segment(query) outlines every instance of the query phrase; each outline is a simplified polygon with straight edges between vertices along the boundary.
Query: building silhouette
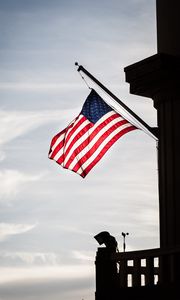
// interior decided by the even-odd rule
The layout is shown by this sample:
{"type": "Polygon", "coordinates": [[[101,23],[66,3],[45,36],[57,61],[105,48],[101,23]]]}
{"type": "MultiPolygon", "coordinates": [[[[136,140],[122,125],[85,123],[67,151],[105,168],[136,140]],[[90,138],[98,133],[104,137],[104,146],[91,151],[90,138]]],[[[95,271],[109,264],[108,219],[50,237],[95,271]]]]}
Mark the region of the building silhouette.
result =
{"type": "Polygon", "coordinates": [[[179,34],[180,22],[180,0],[156,0],[157,27],[157,54],[154,55],[125,68],[126,80],[130,85],[130,93],[150,98],[153,100],[155,109],[157,110],[158,127],[154,129],[158,135],[158,152],[159,198],[160,240],[160,248],[145,250],[119,253],[107,247],[98,248],[96,259],[96,291],[95,296],[96,300],[135,299],[156,299],[160,300],[166,298],[174,300],[179,300],[180,272],[180,194],[179,190],[180,184],[180,126],[179,122],[180,118],[180,78],[179,74],[180,70],[180,38],[179,34]]]}

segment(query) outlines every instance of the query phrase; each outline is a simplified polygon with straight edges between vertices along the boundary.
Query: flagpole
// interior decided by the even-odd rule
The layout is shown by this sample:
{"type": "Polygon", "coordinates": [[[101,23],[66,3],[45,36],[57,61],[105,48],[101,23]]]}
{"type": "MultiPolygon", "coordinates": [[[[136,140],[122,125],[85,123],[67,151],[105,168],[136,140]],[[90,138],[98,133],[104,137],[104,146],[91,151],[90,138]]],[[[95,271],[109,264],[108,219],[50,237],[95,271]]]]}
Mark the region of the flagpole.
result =
{"type": "Polygon", "coordinates": [[[158,138],[158,136],[156,128],[151,127],[144,121],[134,112],[125,104],[116,96],[107,88],[98,80],[90,73],[81,65],[79,65],[76,61],[75,65],[78,66],[77,72],[78,70],[78,72],[82,71],[85,74],[100,87],[111,97],[118,103],[132,116],[144,127],[153,135],[157,138],[158,138]]]}

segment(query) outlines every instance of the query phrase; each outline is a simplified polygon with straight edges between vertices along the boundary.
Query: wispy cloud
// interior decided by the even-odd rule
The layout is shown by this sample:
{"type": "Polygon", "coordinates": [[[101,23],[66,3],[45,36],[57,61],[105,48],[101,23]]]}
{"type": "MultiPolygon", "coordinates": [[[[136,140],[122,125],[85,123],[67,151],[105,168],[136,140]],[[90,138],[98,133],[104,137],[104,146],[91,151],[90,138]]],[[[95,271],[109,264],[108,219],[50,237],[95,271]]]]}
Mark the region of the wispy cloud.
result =
{"type": "Polygon", "coordinates": [[[84,263],[88,261],[89,262],[93,263],[94,261],[94,253],[90,251],[80,251],[74,250],[72,253],[75,259],[76,259],[84,263]]]}
{"type": "Polygon", "coordinates": [[[37,226],[37,224],[22,224],[4,223],[0,223],[0,241],[3,241],[9,238],[13,235],[22,234],[27,232],[31,230],[37,226]]]}
{"type": "Polygon", "coordinates": [[[0,145],[4,144],[18,137],[28,133],[29,131],[33,130],[42,125],[51,122],[59,121],[59,122],[65,118],[68,114],[69,113],[71,113],[71,110],[51,111],[43,111],[39,112],[31,111],[7,111],[1,110],[0,113],[0,145]]]}
{"type": "Polygon", "coordinates": [[[51,92],[61,90],[73,90],[78,89],[78,90],[82,88],[82,84],[68,83],[45,83],[26,82],[1,82],[0,85],[0,90],[4,90],[27,91],[37,91],[39,90],[46,91],[50,90],[51,92]]]}
{"type": "Polygon", "coordinates": [[[13,170],[9,169],[8,170],[0,171],[0,181],[1,185],[0,194],[0,202],[4,201],[5,199],[10,197],[12,199],[23,187],[23,185],[30,182],[39,181],[44,175],[43,173],[39,174],[26,174],[25,172],[21,172],[17,170],[13,170]]]}
{"type": "Polygon", "coordinates": [[[83,298],[87,300],[92,300],[94,297],[95,286],[94,281],[94,267],[86,266],[75,266],[70,265],[69,267],[48,267],[16,268],[1,268],[0,273],[0,293],[3,298],[7,300],[14,299],[26,299],[30,300],[41,299],[47,300],[51,299],[56,300],[62,299],[67,300],[75,299],[76,300],[83,298]]]}
{"type": "Polygon", "coordinates": [[[33,279],[51,279],[55,278],[64,279],[68,280],[67,279],[88,277],[92,274],[93,268],[92,266],[86,265],[71,265],[67,266],[47,266],[23,268],[18,267],[18,268],[5,267],[0,269],[0,284],[7,282],[10,282],[18,280],[24,280],[22,281],[33,279]]]}
{"type": "MultiPolygon", "coordinates": [[[[49,265],[47,266],[53,265],[57,265],[58,263],[58,258],[57,254],[50,252],[2,252],[4,253],[0,253],[0,257],[3,259],[4,258],[9,260],[9,262],[12,261],[20,260],[21,262],[26,264],[27,265],[49,265]]],[[[33,228],[36,226],[34,225],[35,226],[28,230],[34,229],[33,228]]]]}
{"type": "MultiPolygon", "coordinates": [[[[32,131],[47,124],[58,122],[58,127],[64,120],[64,123],[68,122],[75,117],[73,109],[65,109],[63,110],[37,111],[12,111],[0,110],[0,162],[4,161],[7,156],[7,149],[5,149],[5,145],[20,137],[27,135],[32,131]]],[[[16,173],[11,171],[6,171],[5,174],[1,171],[0,176],[3,182],[5,182],[8,176],[9,177],[16,173]],[[4,174],[7,176],[3,179],[4,174]]],[[[16,179],[19,180],[19,174],[16,179]]],[[[0,194],[2,194],[2,191],[0,191],[0,194]]],[[[15,175],[14,178],[15,180],[15,175]]]]}

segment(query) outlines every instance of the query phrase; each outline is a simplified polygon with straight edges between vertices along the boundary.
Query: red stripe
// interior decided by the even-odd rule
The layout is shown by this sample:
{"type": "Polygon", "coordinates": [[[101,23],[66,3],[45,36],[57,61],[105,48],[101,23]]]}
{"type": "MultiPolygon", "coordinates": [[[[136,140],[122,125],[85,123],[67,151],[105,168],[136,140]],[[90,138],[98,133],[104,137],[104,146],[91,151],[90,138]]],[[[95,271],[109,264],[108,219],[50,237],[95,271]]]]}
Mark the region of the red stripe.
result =
{"type": "MultiPolygon", "coordinates": [[[[54,156],[52,157],[56,156],[54,155],[53,154],[56,148],[53,150],[53,153],[51,153],[52,151],[52,149],[59,137],[65,133],[65,132],[73,127],[73,125],[77,118],[70,124],[70,125],[60,132],[53,137],[50,145],[49,156],[50,154],[52,155],[48,158],[52,159],[54,159],[50,157],[54,156]]],[[[59,147],[59,144],[62,143],[63,139],[62,141],[55,147],[59,147]]]]}
{"type": "MultiPolygon", "coordinates": [[[[92,123],[89,123],[80,131],[78,133],[71,142],[69,146],[68,147],[65,152],[63,151],[63,154],[58,158],[57,162],[60,164],[62,164],[72,147],[77,140],[81,138],[83,134],[87,132],[93,125],[92,123]]],[[[52,157],[53,156],[52,160],[58,152],[59,152],[63,147],[65,151],[65,148],[67,143],[70,137],[71,135],[72,137],[72,132],[76,131],[73,129],[78,127],[76,125],[78,124],[79,126],[84,123],[83,122],[87,120],[87,119],[83,117],[73,128],[70,133],[69,135],[68,132],[69,129],[67,127],[67,133],[64,138],[58,146],[54,149],[53,153],[54,154],[50,156],[52,157]],[[67,137],[68,135],[68,139],[67,137]]]]}
{"type": "MultiPolygon", "coordinates": [[[[80,168],[79,167],[83,165],[94,153],[105,139],[115,130],[119,127],[129,122],[127,120],[123,120],[118,122],[117,123],[112,125],[97,141],[93,146],[77,163],[74,167],[73,170],[76,171],[80,168]]],[[[88,146],[88,142],[87,140],[87,144],[88,146]]]]}
{"type": "MultiPolygon", "coordinates": [[[[64,148],[69,139],[77,128],[85,121],[87,120],[85,117],[81,118],[81,120],[74,126],[75,121],[76,122],[80,115],[74,120],[74,122],[72,123],[66,128],[55,136],[52,140],[49,153],[50,157],[48,158],[53,159],[54,159],[55,155],[60,151],[63,146],[64,148]],[[61,135],[65,133],[66,131],[67,133],[64,138],[56,147],[53,151],[52,154],[51,152],[53,147],[57,140],[61,135]],[[73,126],[73,128],[68,135],[69,128],[70,130],[73,126]]],[[[107,124],[121,115],[117,114],[114,114],[108,118],[97,127],[96,131],[92,132],[91,137],[91,141],[97,133],[107,124]]],[[[84,127],[84,130],[77,135],[68,147],[68,148],[65,153],[65,155],[68,155],[69,152],[74,143],[89,129],[94,125],[91,123],[93,125],[84,127]]],[[[59,157],[58,161],[60,159],[59,163],[61,163],[62,158],[61,160],[59,157]]],[[[83,149],[85,146],[85,142],[83,145],[83,149]]],[[[89,142],[89,139],[87,139],[87,142],[89,142]]],[[[77,155],[79,153],[78,151],[77,155]]]]}
{"type": "MultiPolygon", "coordinates": [[[[68,169],[73,160],[77,158],[77,162],[72,171],[77,172],[83,165],[95,152],[100,146],[105,139],[115,130],[128,122],[128,121],[124,119],[114,124],[104,133],[100,137],[93,146],[79,161],[78,156],[84,148],[86,148],[90,143],[103,128],[113,120],[121,116],[115,112],[114,114],[99,124],[97,128],[93,131],[91,133],[79,146],[75,149],[65,165],[63,163],[65,159],[76,142],[94,126],[94,124],[90,123],[83,128],[80,132],[74,136],[67,149],[65,149],[68,142],[79,127],[88,119],[84,116],[80,119],[82,115],[78,115],[78,117],[67,127],[59,133],[54,136],[51,142],[49,153],[49,158],[52,159],[57,155],[59,151],[65,150],[62,155],[58,159],[56,162],[61,165],[65,168],[68,169]],[[64,137],[58,144],[53,151],[52,149],[57,141],[63,134],[64,137]]],[[[110,141],[106,143],[102,150],[98,153],[94,159],[83,171],[80,175],[81,177],[85,177],[90,171],[99,161],[105,154],[108,150],[120,137],[129,132],[138,128],[132,125],[124,129],[119,132],[113,137],[112,137],[110,141]]]]}
{"type": "Polygon", "coordinates": [[[65,147],[71,137],[81,124],[85,121],[86,121],[86,118],[83,116],[80,120],[79,118],[83,115],[79,115],[75,120],[75,123],[74,121],[73,126],[70,132],[68,132],[65,138],[65,147]],[[75,125],[76,120],[77,122],[75,125]]]}
{"type": "Polygon", "coordinates": [[[120,132],[115,135],[104,147],[98,155],[94,160],[94,161],[91,162],[83,172],[81,175],[83,177],[85,177],[90,171],[98,162],[105,154],[112,145],[121,137],[125,134],[136,129],[138,129],[132,125],[133,126],[124,129],[120,132]]]}
{"type": "Polygon", "coordinates": [[[83,128],[81,131],[80,130],[76,136],[75,134],[75,136],[69,145],[65,152],[65,157],[67,156],[73,146],[77,141],[78,140],[87,132],[88,132],[89,129],[93,127],[93,123],[90,123],[88,124],[84,127],[83,128]]]}
{"type": "Polygon", "coordinates": [[[76,118],[75,118],[73,122],[67,127],[59,133],[53,137],[52,141],[51,142],[49,153],[50,157],[49,157],[50,159],[54,159],[55,156],[58,152],[63,147],[65,142],[66,136],[68,132],[74,125],[74,124],[76,121],[78,117],[76,118]],[[53,151],[52,153],[52,148],[56,142],[59,137],[64,134],[65,133],[66,133],[64,137],[56,147],[53,151]]]}
{"type": "Polygon", "coordinates": [[[59,151],[63,148],[64,144],[64,138],[56,147],[52,153],[50,157],[50,159],[54,159],[54,158],[59,151]]]}
{"type": "Polygon", "coordinates": [[[57,161],[56,159],[56,162],[64,167],[64,163],[63,165],[64,159],[64,152],[58,159],[57,161]]]}
{"type": "MultiPolygon", "coordinates": [[[[78,154],[89,144],[102,129],[103,128],[112,121],[118,118],[119,118],[120,115],[116,114],[112,116],[111,116],[101,123],[99,125],[87,138],[87,139],[82,142],[73,152],[69,159],[68,160],[66,164],[67,169],[71,163],[78,154]]],[[[123,124],[129,122],[125,120],[123,120],[116,123],[118,125],[114,125],[113,124],[114,128],[116,128],[123,124]]],[[[109,130],[105,132],[103,136],[102,135],[101,139],[104,135],[107,136],[110,129],[109,130]]]]}
{"type": "Polygon", "coordinates": [[[49,156],[50,154],[53,155],[51,154],[52,150],[52,149],[58,138],[63,134],[64,134],[64,133],[66,129],[63,130],[59,133],[53,137],[50,145],[49,156]]]}

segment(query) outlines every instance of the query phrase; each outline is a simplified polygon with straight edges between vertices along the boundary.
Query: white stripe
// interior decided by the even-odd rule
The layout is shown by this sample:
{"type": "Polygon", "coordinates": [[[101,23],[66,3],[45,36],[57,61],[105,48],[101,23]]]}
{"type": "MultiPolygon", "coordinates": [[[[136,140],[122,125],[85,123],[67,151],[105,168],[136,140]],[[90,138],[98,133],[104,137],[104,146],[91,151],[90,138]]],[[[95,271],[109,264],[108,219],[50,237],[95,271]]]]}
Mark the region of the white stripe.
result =
{"type": "MultiPolygon", "coordinates": [[[[78,160],[79,160],[91,149],[103,134],[109,130],[107,129],[109,129],[116,124],[121,121],[124,120],[122,117],[117,117],[119,118],[114,119],[110,122],[98,132],[98,133],[88,145],[78,154],[78,160]]],[[[73,169],[77,162],[76,158],[75,160],[73,160],[69,167],[71,169],[73,169]]],[[[94,126],[93,129],[93,131],[97,129],[95,128],[98,126],[94,126]]],[[[77,148],[76,145],[75,143],[75,147],[77,148]]]]}
{"type": "Polygon", "coordinates": [[[98,120],[98,121],[93,125],[97,127],[103,122],[110,117],[117,114],[118,116],[118,113],[117,113],[113,110],[107,113],[98,120]]]}
{"type": "Polygon", "coordinates": [[[63,146],[57,153],[54,157],[53,160],[57,161],[62,155],[64,151],[63,150],[63,146]]]}
{"type": "MultiPolygon", "coordinates": [[[[93,127],[89,129],[89,131],[78,140],[76,142],[71,149],[66,158],[63,162],[63,166],[66,164],[69,158],[72,154],[73,152],[80,144],[81,143],[103,122],[110,117],[117,114],[116,112],[112,110],[112,111],[109,112],[96,122],[94,126],[93,127]]],[[[72,126],[68,132],[67,131],[59,137],[55,144],[56,144],[56,146],[62,141],[66,134],[67,135],[68,135],[76,124],[84,117],[83,115],[79,115],[79,116],[75,123],[74,120],[70,123],[71,125],[74,121],[73,128],[72,126]]],[[[63,146],[57,153],[53,159],[56,161],[58,161],[61,156],[65,153],[66,150],[63,146]]],[[[69,144],[69,143],[72,138],[73,137],[81,130],[82,130],[83,124],[86,124],[91,123],[88,120],[84,122],[83,122],[79,128],[74,132],[71,138],[66,146],[67,149],[69,144]],[[80,130],[79,129],[80,127],[80,130]]],[[[124,120],[122,117],[120,117],[116,119],[119,121],[124,120]]],[[[77,162],[75,159],[74,166],[77,162]]],[[[109,124],[105,125],[108,126],[108,125],[109,124]]],[[[54,147],[53,147],[54,149],[56,148],[54,147]]],[[[105,128],[107,128],[106,126],[105,128]]]]}
{"type": "MultiPolygon", "coordinates": [[[[65,137],[65,136],[69,135],[69,134],[77,123],[82,119],[83,115],[79,115],[79,116],[75,122],[75,120],[73,121],[74,123],[72,127],[70,128],[63,134],[62,135],[63,138],[59,141],[62,141],[65,137]]],[[[66,148],[64,147],[61,148],[57,153],[53,159],[56,161],[60,158],[65,151],[68,146],[66,144],[66,148]]],[[[68,125],[69,127],[72,123],[72,122],[68,125]]],[[[58,144],[55,146],[58,146],[59,142],[58,144]]],[[[84,124],[83,122],[82,124],[84,124]]],[[[69,145],[69,142],[68,143],[69,145]]]]}
{"type": "Polygon", "coordinates": [[[50,156],[54,153],[53,152],[58,145],[58,143],[59,145],[64,138],[65,134],[64,132],[63,134],[61,134],[59,138],[58,138],[54,144],[51,149],[52,150],[50,156]]]}
{"type": "Polygon", "coordinates": [[[74,143],[69,152],[64,161],[64,165],[66,164],[76,148],[79,147],[80,144],[85,141],[90,134],[90,132],[88,132],[92,129],[90,128],[89,130],[85,132],[86,133],[82,135],[81,138],[80,138],[74,143]]]}
{"type": "MultiPolygon", "coordinates": [[[[54,150],[62,140],[63,140],[66,133],[65,131],[64,133],[60,135],[60,136],[56,141],[52,147],[52,149],[51,147],[53,153],[54,150]]],[[[70,126],[75,122],[76,118],[74,120],[70,122],[70,124],[66,127],[68,128],[70,126]]],[[[72,128],[69,129],[69,133],[70,132],[74,125],[72,127],[72,128]]]]}
{"type": "Polygon", "coordinates": [[[126,124],[125,124],[120,127],[119,127],[114,131],[101,143],[99,147],[87,161],[81,166],[77,172],[79,174],[81,174],[91,163],[101,151],[108,142],[118,133],[124,129],[132,126],[132,124],[128,123],[126,124]]]}
{"type": "MultiPolygon", "coordinates": [[[[62,155],[64,152],[64,144],[62,144],[62,146],[56,154],[53,159],[53,160],[57,161],[62,155]]],[[[63,140],[68,132],[69,133],[69,130],[67,131],[63,134],[63,140]]]]}
{"type": "MultiPolygon", "coordinates": [[[[63,150],[64,146],[63,148],[63,144],[62,146],[56,154],[53,159],[54,160],[56,161],[60,158],[64,151],[63,150]]],[[[65,132],[63,135],[62,133],[63,139],[61,140],[63,140],[66,134],[65,132]]],[[[58,145],[57,144],[57,146],[58,146],[58,145]]]]}
{"type": "MultiPolygon", "coordinates": [[[[69,152],[64,161],[64,165],[66,164],[76,148],[83,142],[87,139],[87,137],[91,135],[94,130],[96,130],[97,127],[104,121],[111,116],[115,114],[117,114],[113,111],[110,112],[105,115],[99,120],[98,121],[98,122],[94,124],[94,126],[87,131],[81,138],[77,140],[71,148],[70,152],[69,152]]],[[[90,120],[89,123],[91,123],[90,120]]]]}
{"type": "MultiPolygon", "coordinates": [[[[68,147],[74,138],[84,127],[90,123],[89,120],[86,120],[79,126],[78,127],[74,132],[68,141],[64,150],[64,153],[68,148],[68,147]]],[[[75,126],[77,122],[72,126],[74,127],[75,126]]],[[[78,118],[78,121],[82,118],[82,116],[79,120],[78,118]]]]}
{"type": "MultiPolygon", "coordinates": [[[[54,150],[58,145],[64,138],[65,134],[67,134],[67,132],[66,132],[61,135],[60,136],[56,141],[52,147],[51,150],[52,150],[51,153],[51,155],[54,150]]],[[[67,128],[74,122],[73,126],[68,130],[68,134],[70,133],[73,128],[77,123],[78,122],[84,117],[83,115],[79,115],[79,116],[76,121],[76,118],[69,124],[67,128]]],[[[108,117],[114,114],[116,112],[112,111],[106,114],[107,118],[108,117]]],[[[101,119],[95,124],[96,126],[96,127],[101,123],[101,119]]]]}

